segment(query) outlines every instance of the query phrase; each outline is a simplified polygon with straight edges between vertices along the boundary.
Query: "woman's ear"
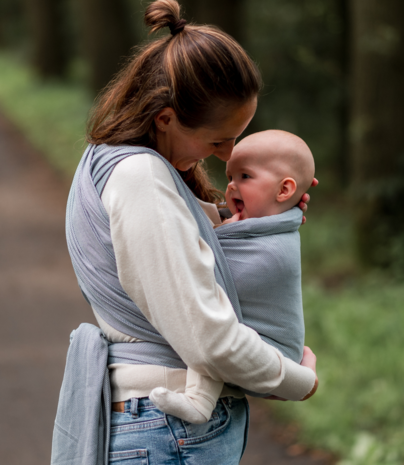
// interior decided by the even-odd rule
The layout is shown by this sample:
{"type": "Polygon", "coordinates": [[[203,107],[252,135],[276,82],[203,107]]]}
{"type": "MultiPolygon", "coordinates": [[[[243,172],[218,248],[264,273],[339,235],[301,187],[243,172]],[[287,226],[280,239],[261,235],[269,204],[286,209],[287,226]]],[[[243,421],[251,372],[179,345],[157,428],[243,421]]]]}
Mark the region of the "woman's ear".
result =
{"type": "Polygon", "coordinates": [[[157,128],[159,130],[165,133],[169,125],[176,121],[176,114],[174,110],[170,107],[167,107],[162,110],[154,117],[154,121],[157,128]]]}
{"type": "Polygon", "coordinates": [[[290,199],[295,193],[297,188],[297,184],[295,180],[293,178],[287,177],[289,178],[285,178],[281,181],[280,188],[277,195],[276,200],[279,202],[284,202],[290,199]]]}

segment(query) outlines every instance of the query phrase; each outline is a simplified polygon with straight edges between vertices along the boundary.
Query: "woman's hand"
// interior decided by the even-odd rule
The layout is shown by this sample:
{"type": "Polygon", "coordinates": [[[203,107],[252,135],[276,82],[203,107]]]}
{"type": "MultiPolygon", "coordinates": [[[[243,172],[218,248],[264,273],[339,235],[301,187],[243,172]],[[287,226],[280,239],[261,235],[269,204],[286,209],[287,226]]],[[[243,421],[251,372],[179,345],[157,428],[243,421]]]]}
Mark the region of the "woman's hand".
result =
{"type": "MultiPolygon", "coordinates": [[[[316,357],[309,347],[304,346],[303,357],[301,363],[301,365],[311,369],[316,374],[316,357]]],[[[300,400],[305,401],[314,395],[318,387],[318,379],[317,374],[316,376],[315,383],[312,389],[305,397],[300,400]]],[[[269,396],[264,399],[273,400],[285,401],[288,399],[281,398],[277,396],[269,396]]]]}
{"type": "MultiPolygon", "coordinates": [[[[301,365],[309,368],[313,370],[315,374],[316,374],[316,357],[309,347],[305,346],[304,349],[303,354],[303,358],[301,364],[301,365]]],[[[314,395],[318,387],[318,379],[317,374],[316,376],[315,383],[312,389],[301,401],[307,400],[308,399],[314,395]]]]}
{"type": "MultiPolygon", "coordinates": [[[[302,198],[298,205],[299,207],[303,212],[304,213],[306,212],[308,207],[307,204],[309,203],[310,199],[310,195],[306,193],[304,194],[303,194],[302,198]]],[[[311,185],[313,187],[317,186],[319,182],[316,178],[314,178],[311,185]]],[[[304,215],[302,219],[302,224],[305,224],[306,220],[306,218],[304,215]]]]}

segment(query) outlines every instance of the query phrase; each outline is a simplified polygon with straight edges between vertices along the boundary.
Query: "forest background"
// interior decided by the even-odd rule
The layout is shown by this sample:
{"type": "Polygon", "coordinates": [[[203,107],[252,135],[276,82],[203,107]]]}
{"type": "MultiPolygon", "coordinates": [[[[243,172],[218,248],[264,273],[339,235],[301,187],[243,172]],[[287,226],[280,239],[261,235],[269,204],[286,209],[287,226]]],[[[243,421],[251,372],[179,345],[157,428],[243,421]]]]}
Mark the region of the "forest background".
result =
{"type": "MultiPolygon", "coordinates": [[[[343,465],[404,464],[404,401],[401,391],[404,369],[401,359],[404,291],[404,211],[402,204],[404,189],[404,2],[397,0],[218,0],[182,0],[184,16],[189,21],[215,24],[236,38],[259,65],[265,82],[257,113],[246,133],[272,128],[291,131],[304,139],[313,151],[320,185],[312,191],[307,224],[301,228],[304,301],[306,324],[306,342],[318,356],[319,391],[310,401],[303,403],[271,403],[271,411],[282,420],[299,424],[301,444],[329,450],[337,455],[343,465]]],[[[133,47],[149,39],[142,23],[142,14],[147,3],[136,0],[0,0],[0,108],[67,178],[71,177],[85,145],[85,122],[95,97],[134,51],[133,47]]],[[[224,166],[216,159],[208,159],[207,164],[219,188],[225,187],[224,166]]]]}

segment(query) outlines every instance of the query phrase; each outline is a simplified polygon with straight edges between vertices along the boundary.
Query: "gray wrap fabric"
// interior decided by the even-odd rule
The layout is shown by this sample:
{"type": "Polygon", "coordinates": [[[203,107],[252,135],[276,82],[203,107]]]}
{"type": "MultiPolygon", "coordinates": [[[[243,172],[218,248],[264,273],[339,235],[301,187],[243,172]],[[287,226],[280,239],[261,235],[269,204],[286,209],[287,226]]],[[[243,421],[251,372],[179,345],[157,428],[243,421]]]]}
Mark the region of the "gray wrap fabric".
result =
{"type": "Polygon", "coordinates": [[[119,331],[145,341],[140,343],[108,344],[99,328],[88,324],[81,325],[71,339],[59,401],[54,430],[51,465],[108,465],[110,397],[107,362],[161,365],[176,368],[185,368],[183,361],[144,316],[120,285],[110,232],[109,219],[100,197],[104,186],[117,163],[129,156],[148,153],[161,159],[166,165],[172,175],[178,191],[198,224],[200,235],[210,246],[215,256],[215,275],[217,283],[224,289],[232,304],[237,317],[242,321],[240,308],[231,273],[221,247],[208,219],[194,196],[172,165],[155,151],[143,147],[125,146],[89,145],[77,169],[69,195],[66,219],[66,233],[68,248],[79,285],[86,299],[103,320],[119,331]]]}

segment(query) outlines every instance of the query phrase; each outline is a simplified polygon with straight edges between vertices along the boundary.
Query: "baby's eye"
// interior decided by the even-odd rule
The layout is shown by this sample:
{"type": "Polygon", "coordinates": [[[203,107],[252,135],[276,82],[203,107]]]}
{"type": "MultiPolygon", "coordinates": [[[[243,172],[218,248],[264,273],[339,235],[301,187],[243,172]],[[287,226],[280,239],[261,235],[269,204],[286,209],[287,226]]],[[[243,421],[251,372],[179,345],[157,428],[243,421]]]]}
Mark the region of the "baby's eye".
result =
{"type": "Polygon", "coordinates": [[[228,175],[227,178],[230,183],[232,180],[232,176],[230,175],[228,175]]]}
{"type": "Polygon", "coordinates": [[[251,176],[245,173],[242,174],[242,179],[247,179],[251,177],[251,176]]]}
{"type": "Polygon", "coordinates": [[[216,147],[219,147],[222,143],[223,142],[219,142],[218,143],[214,143],[212,144],[216,147]]]}

